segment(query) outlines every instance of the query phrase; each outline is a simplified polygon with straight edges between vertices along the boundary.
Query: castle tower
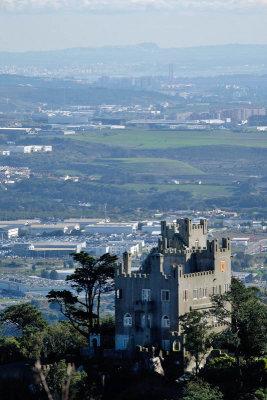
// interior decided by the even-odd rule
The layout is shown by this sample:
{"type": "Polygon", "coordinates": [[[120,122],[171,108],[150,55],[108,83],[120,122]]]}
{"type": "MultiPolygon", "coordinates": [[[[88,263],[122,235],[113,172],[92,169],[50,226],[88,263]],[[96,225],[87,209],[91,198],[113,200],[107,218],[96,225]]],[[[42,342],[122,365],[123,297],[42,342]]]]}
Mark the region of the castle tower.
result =
{"type": "MultiPolygon", "coordinates": [[[[223,293],[229,290],[231,279],[231,251],[229,238],[223,238],[221,247],[217,240],[207,241],[207,221],[202,218],[198,224],[194,224],[190,218],[179,219],[173,224],[161,223],[161,237],[157,248],[152,249],[141,268],[141,273],[133,273],[131,269],[131,255],[124,252],[122,265],[118,270],[115,279],[116,298],[115,303],[116,349],[130,352],[134,350],[136,346],[153,346],[163,350],[182,349],[183,338],[179,325],[179,316],[193,310],[205,311],[212,307],[210,295],[223,293]]],[[[214,322],[214,329],[219,329],[214,322]]]]}

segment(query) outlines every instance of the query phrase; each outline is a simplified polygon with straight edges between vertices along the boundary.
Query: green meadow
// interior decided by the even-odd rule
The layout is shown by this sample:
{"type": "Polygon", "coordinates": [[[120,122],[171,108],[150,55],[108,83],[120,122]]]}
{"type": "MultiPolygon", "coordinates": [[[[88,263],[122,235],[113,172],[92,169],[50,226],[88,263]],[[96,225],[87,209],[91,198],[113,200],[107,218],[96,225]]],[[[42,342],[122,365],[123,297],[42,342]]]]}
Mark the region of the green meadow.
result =
{"type": "Polygon", "coordinates": [[[128,130],[100,131],[91,131],[84,134],[71,137],[72,140],[76,140],[113,146],[126,147],[134,149],[159,149],[206,146],[238,146],[247,147],[266,148],[267,146],[266,133],[252,132],[244,133],[238,132],[234,132],[227,130],[201,131],[155,131],[140,129],[126,129],[128,130]]]}
{"type": "Polygon", "coordinates": [[[184,162],[165,158],[149,158],[145,157],[143,158],[137,157],[135,158],[103,158],[95,159],[93,163],[95,165],[99,165],[103,167],[112,168],[116,168],[121,169],[128,172],[145,173],[156,173],[160,174],[164,173],[169,174],[197,175],[202,175],[205,173],[197,168],[195,168],[189,164],[184,162]]]}
{"type": "MultiPolygon", "coordinates": [[[[230,186],[210,185],[202,185],[197,184],[179,185],[171,184],[167,185],[161,184],[163,185],[139,184],[127,184],[118,186],[127,190],[133,190],[139,192],[157,192],[161,193],[171,191],[176,191],[189,192],[196,198],[206,199],[210,198],[214,196],[215,197],[226,196],[231,194],[233,190],[230,186]]],[[[113,185],[114,187],[117,185],[113,185]]]]}

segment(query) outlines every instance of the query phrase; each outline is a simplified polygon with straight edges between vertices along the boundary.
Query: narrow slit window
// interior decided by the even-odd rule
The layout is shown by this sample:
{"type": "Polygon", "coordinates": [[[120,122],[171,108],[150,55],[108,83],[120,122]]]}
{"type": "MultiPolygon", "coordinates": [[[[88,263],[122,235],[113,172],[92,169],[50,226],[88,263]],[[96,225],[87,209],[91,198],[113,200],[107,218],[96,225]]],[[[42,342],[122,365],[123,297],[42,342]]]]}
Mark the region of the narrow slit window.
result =
{"type": "Polygon", "coordinates": [[[221,261],[221,272],[225,272],[225,261],[221,261]]]}

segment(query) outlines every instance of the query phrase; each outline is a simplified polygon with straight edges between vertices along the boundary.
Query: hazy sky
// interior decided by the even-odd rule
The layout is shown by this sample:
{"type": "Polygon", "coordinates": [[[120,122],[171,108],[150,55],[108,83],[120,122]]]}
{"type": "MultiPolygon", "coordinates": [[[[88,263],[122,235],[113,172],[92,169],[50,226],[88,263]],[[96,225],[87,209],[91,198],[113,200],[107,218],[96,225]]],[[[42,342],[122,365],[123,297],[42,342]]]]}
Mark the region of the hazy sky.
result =
{"type": "Polygon", "coordinates": [[[267,44],[267,0],[0,0],[0,50],[16,51],[57,49],[71,47],[136,44],[142,42],[154,42],[163,47],[177,47],[237,43],[250,43],[267,44]]]}

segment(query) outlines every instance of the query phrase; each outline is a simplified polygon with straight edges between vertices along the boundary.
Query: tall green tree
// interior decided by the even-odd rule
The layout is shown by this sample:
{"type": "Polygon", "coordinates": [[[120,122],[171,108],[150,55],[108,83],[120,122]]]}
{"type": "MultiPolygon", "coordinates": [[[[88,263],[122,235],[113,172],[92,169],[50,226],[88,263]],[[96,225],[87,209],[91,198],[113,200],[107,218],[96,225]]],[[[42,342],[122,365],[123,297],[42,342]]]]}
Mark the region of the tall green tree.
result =
{"type": "Polygon", "coordinates": [[[84,336],[80,335],[69,322],[58,322],[57,324],[48,326],[44,333],[43,348],[43,352],[44,356],[49,358],[49,360],[57,360],[66,357],[66,354],[79,354],[80,347],[86,346],[87,342],[84,336]]]}
{"type": "Polygon", "coordinates": [[[178,318],[180,323],[183,333],[185,337],[185,341],[184,345],[186,350],[188,351],[195,362],[195,369],[196,375],[198,374],[201,362],[204,358],[207,352],[210,347],[209,332],[208,322],[203,314],[197,311],[191,311],[178,318]]]}
{"type": "Polygon", "coordinates": [[[185,400],[223,400],[223,395],[218,389],[218,388],[212,386],[206,382],[202,380],[198,379],[194,379],[188,383],[187,384],[184,389],[182,399],[185,400]]]}
{"type": "MultiPolygon", "coordinates": [[[[52,400],[59,400],[63,399],[67,400],[71,399],[75,399],[92,400],[96,398],[93,395],[94,390],[90,386],[87,375],[85,371],[80,372],[75,370],[74,365],[69,364],[68,365],[64,359],[52,364],[49,369],[44,372],[43,371],[39,362],[35,363],[35,371],[40,378],[42,384],[43,390],[43,394],[46,394],[44,398],[48,398],[52,400]]],[[[43,398],[42,393],[40,393],[42,399],[43,398]]]]}
{"type": "Polygon", "coordinates": [[[100,310],[101,297],[102,293],[112,289],[114,276],[116,257],[107,253],[98,258],[93,257],[84,251],[80,253],[74,253],[73,257],[75,261],[79,262],[79,266],[75,270],[73,274],[67,277],[67,281],[69,281],[72,290],[57,291],[53,290],[49,292],[48,296],[49,302],[57,302],[63,315],[67,317],[72,326],[79,332],[88,339],[92,333],[99,332],[100,310]]]}
{"type": "Polygon", "coordinates": [[[0,364],[5,364],[18,361],[24,358],[20,347],[20,343],[18,339],[14,337],[0,337],[0,364]]]}
{"type": "Polygon", "coordinates": [[[213,307],[212,312],[217,317],[218,321],[225,326],[223,337],[235,354],[240,372],[241,372],[240,362],[241,357],[248,359],[249,357],[262,355],[266,353],[267,323],[267,314],[266,307],[262,302],[258,294],[258,290],[254,288],[246,288],[244,284],[233,278],[230,291],[221,295],[216,295],[212,296],[213,307]]]}
{"type": "Polygon", "coordinates": [[[44,338],[45,338],[46,329],[42,329],[42,330],[36,327],[26,327],[23,332],[23,334],[21,338],[19,338],[20,345],[23,356],[27,359],[40,359],[44,354],[44,346],[45,342],[44,338]]]}
{"type": "Polygon", "coordinates": [[[23,332],[27,328],[34,328],[41,329],[45,328],[47,324],[44,320],[40,311],[34,306],[30,305],[27,302],[22,304],[14,305],[10,306],[6,309],[0,314],[0,324],[15,326],[19,331],[23,332]]]}

